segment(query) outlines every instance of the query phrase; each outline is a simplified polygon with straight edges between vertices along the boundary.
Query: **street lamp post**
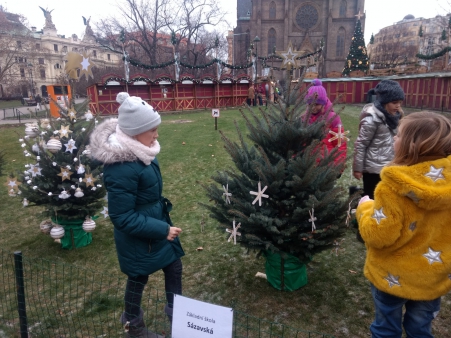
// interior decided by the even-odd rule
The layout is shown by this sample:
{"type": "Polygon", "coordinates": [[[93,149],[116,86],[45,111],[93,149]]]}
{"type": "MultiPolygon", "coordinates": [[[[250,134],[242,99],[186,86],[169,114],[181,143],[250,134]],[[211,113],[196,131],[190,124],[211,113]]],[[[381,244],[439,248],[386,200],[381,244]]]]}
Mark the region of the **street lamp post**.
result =
{"type": "Polygon", "coordinates": [[[31,91],[30,91],[33,97],[35,96],[34,86],[33,79],[33,73],[32,75],[33,65],[30,63],[28,63],[29,72],[31,81],[31,91]]]}
{"type": "Polygon", "coordinates": [[[254,46],[255,44],[256,52],[256,63],[255,67],[256,73],[256,81],[257,83],[258,75],[258,42],[262,41],[261,40],[257,35],[253,40],[254,46]]]}

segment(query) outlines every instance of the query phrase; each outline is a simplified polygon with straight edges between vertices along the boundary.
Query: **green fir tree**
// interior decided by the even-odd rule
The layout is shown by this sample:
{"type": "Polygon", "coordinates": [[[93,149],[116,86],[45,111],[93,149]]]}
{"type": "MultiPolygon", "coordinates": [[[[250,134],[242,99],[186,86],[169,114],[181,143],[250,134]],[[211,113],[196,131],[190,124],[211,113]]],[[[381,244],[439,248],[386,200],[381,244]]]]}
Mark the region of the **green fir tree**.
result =
{"type": "Polygon", "coordinates": [[[447,30],[443,29],[441,37],[442,42],[443,41],[447,39],[446,31],[447,30]]]}
{"type": "Polygon", "coordinates": [[[419,30],[418,36],[419,34],[419,37],[423,37],[423,28],[421,24],[419,30]]]}
{"type": "Polygon", "coordinates": [[[217,220],[221,229],[231,229],[234,221],[241,224],[238,230],[242,235],[236,237],[237,242],[247,248],[264,254],[270,252],[286,256],[293,255],[303,263],[309,262],[314,254],[332,246],[337,237],[343,234],[348,203],[347,192],[335,184],[345,164],[336,165],[333,161],[338,152],[336,148],[329,154],[321,142],[328,131],[324,121],[307,125],[308,115],[303,100],[305,93],[300,94],[299,87],[289,88],[285,96],[288,101],[281,104],[268,106],[267,110],[240,110],[247,128],[248,142],[235,121],[239,141],[235,142],[221,132],[225,147],[235,166],[234,169],[219,171],[212,177],[215,183],[204,185],[210,200],[214,201],[214,205],[205,205],[211,213],[211,217],[217,220]],[[264,190],[261,205],[255,194],[259,189],[264,190]],[[316,219],[312,225],[311,219],[311,213],[316,219]]]}
{"type": "Polygon", "coordinates": [[[73,102],[67,102],[67,108],[60,107],[60,118],[43,118],[37,123],[26,124],[25,136],[19,140],[24,151],[24,155],[29,159],[25,169],[19,174],[20,189],[16,195],[31,205],[44,206],[43,214],[56,222],[65,221],[82,220],[89,216],[93,216],[103,207],[106,191],[101,180],[102,167],[100,163],[90,159],[89,138],[90,134],[97,122],[96,118],[87,110],[88,100],[76,109],[73,102]]]}
{"type": "Polygon", "coordinates": [[[365,46],[364,36],[361,28],[361,24],[360,20],[357,20],[354,33],[348,55],[346,59],[345,66],[342,72],[343,75],[349,75],[350,72],[356,70],[367,71],[369,67],[369,63],[368,59],[367,50],[365,46]]]}
{"type": "Polygon", "coordinates": [[[370,40],[369,44],[370,42],[370,44],[374,44],[374,36],[372,33],[370,40]]]}

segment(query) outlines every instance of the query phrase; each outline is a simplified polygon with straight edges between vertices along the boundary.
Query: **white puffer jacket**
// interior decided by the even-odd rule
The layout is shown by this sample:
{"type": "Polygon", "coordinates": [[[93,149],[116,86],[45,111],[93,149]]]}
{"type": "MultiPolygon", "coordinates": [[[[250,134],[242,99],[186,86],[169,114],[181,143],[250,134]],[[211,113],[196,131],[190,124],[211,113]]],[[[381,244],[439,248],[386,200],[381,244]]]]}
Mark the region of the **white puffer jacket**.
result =
{"type": "Polygon", "coordinates": [[[393,130],[388,128],[384,114],[375,107],[374,104],[365,105],[360,115],[359,134],[354,146],[354,151],[353,172],[380,173],[381,169],[393,159],[394,155],[393,142],[398,129],[393,130]]]}

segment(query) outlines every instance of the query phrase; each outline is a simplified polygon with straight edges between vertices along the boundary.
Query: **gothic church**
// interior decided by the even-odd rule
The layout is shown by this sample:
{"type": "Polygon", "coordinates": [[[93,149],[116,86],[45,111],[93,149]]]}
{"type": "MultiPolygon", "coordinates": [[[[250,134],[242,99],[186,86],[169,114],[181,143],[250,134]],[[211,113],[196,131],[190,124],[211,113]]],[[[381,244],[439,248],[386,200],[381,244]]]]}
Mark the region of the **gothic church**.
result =
{"type": "MultiPolygon", "coordinates": [[[[323,40],[324,44],[324,50],[317,70],[319,77],[326,77],[328,73],[334,71],[341,72],[347,56],[353,35],[358,13],[363,13],[365,0],[237,0],[237,25],[233,32],[233,58],[235,64],[246,64],[248,49],[257,35],[261,41],[254,43],[254,53],[258,52],[258,56],[266,56],[273,53],[274,49],[278,51],[286,50],[290,41],[295,49],[307,53],[317,50],[323,40]]],[[[360,18],[363,30],[365,23],[365,17],[363,14],[360,18]]]]}

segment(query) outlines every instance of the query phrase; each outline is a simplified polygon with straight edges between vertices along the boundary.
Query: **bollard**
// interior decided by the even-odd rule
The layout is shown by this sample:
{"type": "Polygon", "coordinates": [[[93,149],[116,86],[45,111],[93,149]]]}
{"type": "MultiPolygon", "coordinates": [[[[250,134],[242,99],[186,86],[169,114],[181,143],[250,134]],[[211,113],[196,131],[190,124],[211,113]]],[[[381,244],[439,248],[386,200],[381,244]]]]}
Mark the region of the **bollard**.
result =
{"type": "Polygon", "coordinates": [[[20,338],[28,338],[28,331],[26,310],[25,295],[24,281],[23,272],[23,266],[22,251],[15,251],[14,254],[15,271],[16,281],[17,296],[18,308],[20,327],[20,338]]]}

